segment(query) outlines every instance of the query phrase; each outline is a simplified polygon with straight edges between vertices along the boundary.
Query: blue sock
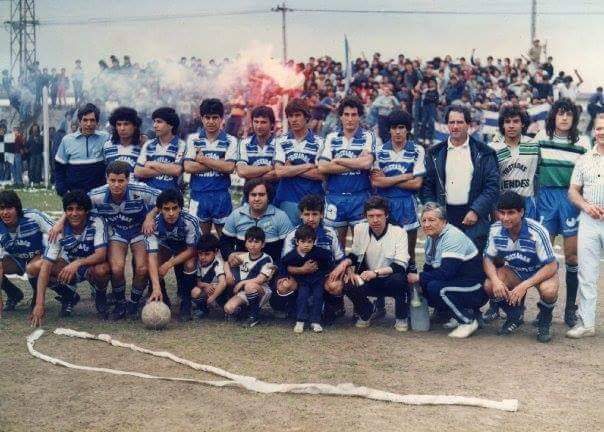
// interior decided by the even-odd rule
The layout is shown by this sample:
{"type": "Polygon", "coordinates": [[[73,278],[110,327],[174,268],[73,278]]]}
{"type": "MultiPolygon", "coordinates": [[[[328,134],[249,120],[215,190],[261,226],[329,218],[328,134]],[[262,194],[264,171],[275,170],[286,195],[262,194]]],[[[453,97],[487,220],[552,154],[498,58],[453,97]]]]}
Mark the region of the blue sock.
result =
{"type": "Polygon", "coordinates": [[[248,302],[249,310],[249,316],[252,318],[258,318],[259,313],[260,309],[260,295],[257,293],[246,293],[246,297],[248,302]]]}

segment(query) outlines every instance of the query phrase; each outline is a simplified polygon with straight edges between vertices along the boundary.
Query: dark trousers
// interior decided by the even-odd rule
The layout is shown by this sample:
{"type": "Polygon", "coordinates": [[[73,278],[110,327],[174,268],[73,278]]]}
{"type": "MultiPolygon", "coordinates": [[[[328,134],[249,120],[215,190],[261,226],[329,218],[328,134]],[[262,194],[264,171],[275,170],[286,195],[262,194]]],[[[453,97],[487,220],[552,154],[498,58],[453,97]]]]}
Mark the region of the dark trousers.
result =
{"type": "Polygon", "coordinates": [[[31,183],[42,183],[42,178],[43,154],[31,154],[29,160],[29,166],[28,170],[29,178],[31,183]]]}
{"type": "MultiPolygon", "coordinates": [[[[447,219],[448,223],[450,223],[454,226],[458,228],[463,232],[467,234],[468,226],[463,225],[462,222],[464,218],[470,209],[469,205],[448,205],[447,203],[446,207],[447,219]]],[[[472,236],[468,235],[475,245],[481,254],[486,246],[487,236],[472,236]]]]}
{"type": "Polygon", "coordinates": [[[296,304],[296,315],[297,321],[309,321],[312,323],[320,323],[323,304],[323,297],[324,289],[322,283],[309,284],[301,283],[298,287],[298,294],[296,304]],[[309,300],[313,301],[311,307],[309,307],[309,300]]]}
{"type": "Polygon", "coordinates": [[[407,319],[409,311],[409,287],[404,273],[395,273],[386,277],[375,278],[361,286],[355,286],[351,284],[347,284],[344,289],[344,293],[352,302],[355,310],[361,319],[365,321],[371,317],[373,310],[373,304],[369,301],[368,297],[392,297],[395,301],[395,315],[397,319],[407,319]]]}
{"type": "Polygon", "coordinates": [[[282,296],[277,293],[275,288],[272,294],[269,299],[269,304],[274,311],[283,312],[287,313],[290,316],[294,316],[296,309],[298,293],[298,289],[290,294],[286,296],[282,296]]]}
{"type": "Polygon", "coordinates": [[[422,118],[421,127],[419,133],[419,139],[427,139],[432,141],[434,137],[435,122],[436,116],[436,104],[424,104],[422,111],[422,118]]]}
{"type": "Polygon", "coordinates": [[[479,312],[479,308],[487,302],[488,297],[482,286],[482,281],[470,278],[447,281],[433,280],[422,286],[424,294],[430,306],[440,310],[449,310],[452,316],[456,318],[458,322],[467,324],[474,320],[479,312]]]}

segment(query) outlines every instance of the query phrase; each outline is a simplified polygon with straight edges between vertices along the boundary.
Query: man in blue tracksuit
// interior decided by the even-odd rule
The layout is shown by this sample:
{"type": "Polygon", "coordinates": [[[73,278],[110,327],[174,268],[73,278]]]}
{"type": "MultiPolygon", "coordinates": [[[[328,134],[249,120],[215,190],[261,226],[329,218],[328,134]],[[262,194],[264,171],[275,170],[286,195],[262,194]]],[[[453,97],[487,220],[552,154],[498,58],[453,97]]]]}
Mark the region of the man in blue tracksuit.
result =
{"type": "Polygon", "coordinates": [[[421,191],[422,202],[436,202],[446,209],[448,222],[459,229],[471,238],[481,253],[484,248],[491,223],[491,214],[497,202],[499,194],[499,171],[495,152],[486,145],[469,136],[468,131],[471,119],[470,111],[466,107],[458,106],[450,106],[445,117],[449,130],[449,138],[431,148],[425,157],[426,173],[421,191]]]}
{"type": "Polygon", "coordinates": [[[100,111],[95,105],[89,103],[79,109],[77,115],[79,123],[79,130],[64,137],[59,145],[55,158],[55,185],[57,193],[62,196],[69,190],[79,189],[87,192],[105,183],[105,167],[103,155],[103,145],[111,136],[107,133],[96,129],[99,121],[100,111]]]}

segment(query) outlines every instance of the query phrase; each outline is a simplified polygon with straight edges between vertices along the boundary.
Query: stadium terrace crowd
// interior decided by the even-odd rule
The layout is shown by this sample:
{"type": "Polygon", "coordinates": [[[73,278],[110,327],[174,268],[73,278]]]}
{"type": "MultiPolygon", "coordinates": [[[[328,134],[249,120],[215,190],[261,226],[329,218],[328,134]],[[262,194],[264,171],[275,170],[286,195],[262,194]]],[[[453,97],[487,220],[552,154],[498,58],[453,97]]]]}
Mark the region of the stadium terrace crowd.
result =
{"type": "Polygon", "coordinates": [[[135,109],[121,106],[109,113],[110,135],[99,128],[100,110],[88,102],[77,110],[78,128],[61,139],[54,158],[55,189],[62,198],[64,214],[56,222],[37,209],[25,209],[14,190],[0,190],[0,277],[6,298],[2,312],[11,313],[25,294],[7,278],[7,274],[26,274],[34,291],[29,319],[34,327],[43,324],[47,288],[56,291],[62,317],[69,317],[80,299],[78,283],[89,283],[100,319],[136,319],[144,302],[161,301],[171,305],[164,278],[173,270],[177,284],[179,320],[222,316],[254,328],[270,306],[275,317],[293,320],[296,334],[308,327],[315,332],[345,316],[344,297],[351,302],[356,327],[364,328],[386,315],[385,297],[394,299],[395,331],[408,332],[411,308],[422,304],[421,297],[433,309],[432,322],[446,325],[452,338],[467,338],[487,322],[506,314],[498,334],[511,335],[525,322],[525,293],[534,287],[538,293],[537,340],[550,342],[552,314],[559,295],[559,268],[552,243],[557,236],[563,237],[566,289],[563,305],[568,337],[578,338],[595,335],[599,259],[604,238],[604,115],[594,118],[595,144],[578,132],[579,108],[569,97],[554,101],[541,132],[527,138],[528,114],[518,105],[504,105],[498,118],[500,138],[486,144],[469,135],[472,115],[468,106],[451,104],[443,116],[450,136],[426,150],[412,133],[414,118],[410,110],[396,109],[386,115],[380,131],[388,131],[383,140],[362,126],[366,105],[356,96],[345,96],[336,106],[341,127],[324,138],[309,129],[314,119],[307,98],[292,98],[284,109],[289,131],[276,135],[273,108],[259,104],[250,111],[252,133],[241,140],[225,132],[225,105],[217,98],[204,99],[199,106],[200,128],[180,139],[180,117],[172,107],[159,107],[151,113],[154,137],[148,138],[141,131],[142,120],[135,109]],[[419,228],[425,236],[423,267],[416,264],[415,253],[419,228]],[[231,176],[234,172],[245,180],[242,198],[231,194],[231,176]],[[126,281],[125,266],[132,262],[132,281],[126,281]],[[129,249],[133,260],[125,260],[129,249]]]}

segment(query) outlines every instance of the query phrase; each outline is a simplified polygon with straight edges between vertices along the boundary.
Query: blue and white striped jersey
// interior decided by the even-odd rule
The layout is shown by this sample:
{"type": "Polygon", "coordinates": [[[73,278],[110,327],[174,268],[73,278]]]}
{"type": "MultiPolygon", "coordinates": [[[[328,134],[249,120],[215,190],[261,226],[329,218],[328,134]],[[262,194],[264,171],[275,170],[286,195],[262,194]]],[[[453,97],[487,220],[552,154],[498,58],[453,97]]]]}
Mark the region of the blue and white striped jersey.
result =
{"type": "Polygon", "coordinates": [[[178,220],[172,225],[167,223],[161,214],[158,214],[155,219],[156,228],[154,234],[150,235],[145,238],[146,248],[148,252],[158,252],[160,245],[167,247],[174,252],[178,252],[188,247],[195,247],[200,235],[199,221],[197,217],[183,211],[181,211],[178,220]]]}
{"type": "MultiPolygon", "coordinates": [[[[426,170],[424,162],[425,152],[423,148],[412,141],[408,140],[404,148],[400,151],[396,151],[390,140],[379,147],[376,153],[376,159],[374,164],[374,168],[383,172],[386,177],[391,177],[406,174],[412,174],[415,176],[425,176],[426,170]]],[[[390,198],[411,197],[414,193],[414,191],[402,189],[396,186],[385,188],[377,188],[378,195],[390,198]]]]}
{"type": "Polygon", "coordinates": [[[490,258],[498,257],[504,259],[510,268],[521,274],[532,274],[538,271],[539,269],[556,260],[554,252],[547,229],[536,221],[528,218],[523,218],[521,228],[518,239],[515,242],[511,237],[510,232],[504,227],[500,221],[494,223],[490,229],[488,242],[484,254],[490,258]]]}
{"type": "MultiPolygon", "coordinates": [[[[218,135],[216,140],[209,142],[203,129],[198,133],[190,134],[187,140],[187,147],[185,160],[194,161],[197,156],[201,153],[206,157],[216,160],[222,160],[226,161],[237,162],[238,156],[238,146],[236,138],[221,131],[218,135]]],[[[220,172],[212,170],[210,171],[191,174],[191,178],[190,185],[192,194],[195,194],[212,191],[228,191],[231,184],[230,174],[220,172]]]]}
{"type": "Polygon", "coordinates": [[[21,260],[28,261],[36,255],[43,253],[45,245],[44,234],[47,234],[54,222],[47,214],[34,209],[23,209],[23,214],[19,219],[15,229],[11,229],[0,220],[0,260],[9,255],[21,260]]]}
{"type": "Polygon", "coordinates": [[[49,243],[44,254],[44,259],[53,262],[60,258],[64,258],[69,262],[79,258],[84,258],[91,255],[99,248],[107,247],[108,241],[108,236],[106,226],[104,220],[99,217],[89,217],[81,234],[77,234],[73,232],[73,228],[67,222],[64,228],[63,232],[57,241],[49,243]]]}
{"type": "MultiPolygon", "coordinates": [[[[167,145],[162,145],[157,138],[147,141],[143,146],[137,161],[137,165],[143,167],[147,161],[152,161],[169,164],[182,165],[186,146],[184,141],[175,136],[167,145]]],[[[162,174],[154,177],[140,180],[152,187],[161,191],[172,188],[178,189],[182,176],[173,176],[162,174]]]]}
{"type": "Polygon", "coordinates": [[[273,260],[269,255],[263,252],[261,256],[256,259],[252,259],[249,253],[242,253],[240,257],[243,262],[240,266],[234,267],[231,270],[236,281],[240,281],[254,278],[261,274],[265,275],[269,281],[274,273],[273,260]]]}
{"type": "MultiPolygon", "coordinates": [[[[336,231],[332,228],[320,224],[316,230],[316,236],[315,245],[330,252],[331,252],[333,261],[338,262],[345,257],[339,242],[336,231]]],[[[289,233],[285,239],[281,256],[284,256],[296,248],[295,230],[301,225],[298,225],[294,230],[289,233]]]]}
{"type": "Polygon", "coordinates": [[[218,277],[225,274],[224,269],[224,263],[217,255],[210,265],[206,266],[202,266],[201,264],[198,264],[197,273],[197,277],[199,281],[206,283],[214,283],[218,282],[218,277]]]}
{"type": "MultiPolygon", "coordinates": [[[[316,165],[323,146],[323,140],[320,136],[315,135],[309,130],[303,140],[299,142],[296,140],[291,132],[287,134],[280,136],[276,141],[275,155],[274,162],[284,164],[288,162],[294,165],[300,165],[309,163],[316,165]]],[[[281,179],[277,188],[275,203],[288,202],[297,202],[306,195],[311,194],[323,194],[323,188],[322,181],[318,180],[311,180],[299,176],[295,177],[287,177],[281,179]]]]}
{"type": "MultiPolygon", "coordinates": [[[[363,153],[368,153],[375,157],[376,139],[374,133],[358,128],[351,140],[348,140],[341,131],[328,134],[325,140],[324,146],[319,159],[329,161],[336,158],[356,159],[363,153]]],[[[369,175],[369,170],[352,170],[341,174],[330,174],[327,179],[327,193],[334,194],[352,193],[365,192],[371,190],[371,185],[369,175]]]]}
{"type": "Polygon", "coordinates": [[[115,143],[111,140],[107,140],[103,146],[103,155],[106,166],[107,165],[116,160],[128,163],[131,169],[131,173],[133,172],[141,152],[141,146],[133,144],[127,145],[123,145],[120,143],[115,143]]]}
{"type": "Polygon", "coordinates": [[[273,166],[273,161],[275,154],[275,138],[272,134],[265,145],[261,147],[258,143],[258,140],[255,134],[254,134],[240,142],[239,147],[238,164],[254,166],[258,167],[261,166],[273,166]]]}
{"type": "Polygon", "coordinates": [[[112,201],[110,192],[107,185],[94,189],[89,194],[93,205],[92,215],[103,217],[108,227],[116,233],[125,238],[130,238],[141,233],[142,225],[147,214],[155,205],[156,200],[161,191],[142,183],[138,183],[130,182],[127,187],[124,198],[119,204],[112,201]]]}

